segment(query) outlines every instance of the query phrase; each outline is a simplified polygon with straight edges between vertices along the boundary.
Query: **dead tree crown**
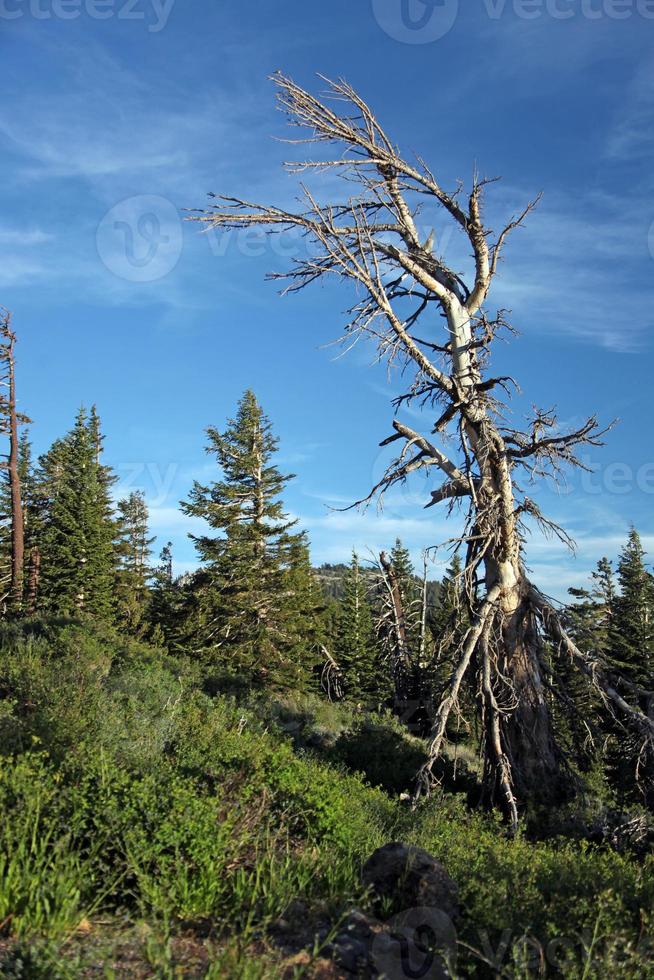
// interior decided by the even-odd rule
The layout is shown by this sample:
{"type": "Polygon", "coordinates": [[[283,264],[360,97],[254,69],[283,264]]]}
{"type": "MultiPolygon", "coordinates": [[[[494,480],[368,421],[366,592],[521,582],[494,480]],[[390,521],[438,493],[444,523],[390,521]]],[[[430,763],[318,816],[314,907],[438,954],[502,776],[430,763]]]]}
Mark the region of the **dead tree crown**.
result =
{"type": "Polygon", "coordinates": [[[518,486],[519,477],[558,476],[565,466],[581,467],[579,446],[600,444],[602,432],[594,415],[575,431],[561,432],[554,412],[536,410],[525,431],[506,425],[506,402],[516,382],[490,373],[490,354],[498,332],[508,326],[504,310],[491,316],[485,305],[509,235],[523,223],[538,201],[532,201],[497,234],[484,225],[482,205],[485,191],[493,181],[474,175],[470,189],[445,190],[423,158],[408,161],[391,141],[367,104],[345,81],[326,81],[327,97],[320,100],[282,74],[274,76],[280,108],[303,134],[287,142],[333,148],[313,159],[286,164],[291,174],[332,173],[343,179],[344,199],[322,203],[305,184],[297,211],[221,195],[211,195],[211,203],[192,218],[220,230],[257,226],[270,233],[297,231],[313,246],[285,271],[270,276],[285,281],[284,292],[296,292],[314,282],[335,277],[355,288],[344,337],[351,343],[362,337],[374,341],[380,358],[411,372],[407,391],[395,400],[395,409],[412,404],[432,414],[430,431],[417,431],[395,416],[392,433],[382,445],[398,445],[397,456],[362,504],[420,471],[439,477],[426,506],[464,507],[465,527],[457,542],[465,555],[464,582],[471,619],[454,670],[435,717],[429,761],[420,775],[419,792],[429,787],[466,671],[477,672],[479,712],[483,720],[486,787],[516,824],[520,804],[533,797],[554,799],[561,791],[563,761],[554,736],[545,683],[553,668],[546,655],[545,637],[564,651],[601,692],[606,704],[641,736],[648,752],[654,743],[654,723],[598,662],[581,652],[563,630],[556,609],[527,578],[523,562],[525,522],[535,521],[567,542],[567,534],[547,519],[518,486]],[[420,235],[419,218],[425,204],[434,208],[464,236],[471,250],[473,272],[467,279],[434,250],[433,235],[420,235]]]}

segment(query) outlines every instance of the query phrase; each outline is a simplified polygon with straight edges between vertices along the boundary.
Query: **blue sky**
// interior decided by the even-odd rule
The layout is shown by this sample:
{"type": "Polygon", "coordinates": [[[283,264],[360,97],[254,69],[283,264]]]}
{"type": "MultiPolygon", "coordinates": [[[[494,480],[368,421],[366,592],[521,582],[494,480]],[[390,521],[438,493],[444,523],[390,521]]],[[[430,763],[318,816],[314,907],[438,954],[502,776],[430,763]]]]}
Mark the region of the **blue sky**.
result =
{"type": "Polygon", "coordinates": [[[290,150],[273,139],[285,133],[268,75],[279,67],[305,85],[322,87],[314,73],[346,77],[375,108],[381,120],[407,153],[419,151],[448,186],[478,170],[505,178],[487,203],[491,223],[543,190],[543,203],[510,244],[492,302],[510,308],[520,336],[497,350],[497,366],[518,376],[525,394],[513,404],[517,418],[533,404],[556,408],[571,424],[592,412],[622,422],[587,460],[598,470],[592,477],[574,476],[562,494],[540,485],[528,492],[578,540],[577,558],[534,535],[527,556],[536,581],[558,597],[583,581],[601,554],[614,557],[632,521],[654,553],[654,458],[651,430],[654,240],[654,1],[644,0],[376,0],[234,4],[185,0],[0,0],[3,97],[0,107],[0,303],[11,309],[19,336],[20,406],[34,419],[33,438],[38,452],[69,427],[79,404],[97,402],[105,424],[107,457],[120,476],[123,491],[144,489],[160,544],[172,538],[180,571],[195,561],[187,521],[176,508],[194,478],[211,479],[211,465],[203,451],[205,426],[222,426],[244,388],[253,387],[281,438],[280,466],[298,474],[286,497],[288,506],[310,533],[315,561],[345,560],[354,544],[364,556],[401,536],[416,554],[453,533],[442,512],[422,510],[428,491],[420,482],[390,496],[382,514],[330,511],[365,494],[384,463],[376,446],[390,432],[390,397],[401,390],[399,379],[371,366],[370,352],[359,348],[341,359],[329,344],[339,333],[348,296],[330,287],[282,300],[264,273],[283,269],[295,245],[234,236],[222,242],[179,220],[183,209],[203,206],[209,190],[289,204],[296,184],[279,166],[290,150]]]}

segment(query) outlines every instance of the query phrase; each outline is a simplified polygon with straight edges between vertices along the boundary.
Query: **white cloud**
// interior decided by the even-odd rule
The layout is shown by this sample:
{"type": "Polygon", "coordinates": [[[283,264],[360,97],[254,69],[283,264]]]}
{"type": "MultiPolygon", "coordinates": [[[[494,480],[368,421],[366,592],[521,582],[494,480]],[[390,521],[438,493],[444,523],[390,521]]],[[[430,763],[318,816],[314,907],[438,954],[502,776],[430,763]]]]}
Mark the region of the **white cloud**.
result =
{"type": "Polygon", "coordinates": [[[39,246],[52,240],[54,236],[40,229],[18,229],[4,228],[0,227],[0,245],[9,245],[22,247],[39,246]]]}
{"type": "Polygon", "coordinates": [[[2,255],[0,252],[0,287],[7,287],[28,284],[34,282],[42,282],[49,274],[48,266],[31,258],[25,258],[18,255],[8,254],[2,255]]]}

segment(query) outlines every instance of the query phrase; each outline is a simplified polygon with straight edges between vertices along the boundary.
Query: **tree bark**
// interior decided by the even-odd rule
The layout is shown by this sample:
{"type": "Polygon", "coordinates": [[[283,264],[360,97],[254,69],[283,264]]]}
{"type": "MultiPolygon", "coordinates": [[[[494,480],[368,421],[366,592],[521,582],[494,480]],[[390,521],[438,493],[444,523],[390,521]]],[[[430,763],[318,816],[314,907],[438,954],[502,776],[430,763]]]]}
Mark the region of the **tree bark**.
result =
{"type": "Polygon", "coordinates": [[[543,645],[534,613],[528,601],[529,583],[524,575],[518,579],[516,586],[502,596],[501,651],[497,674],[498,678],[506,678],[506,697],[513,700],[512,709],[502,719],[503,744],[511,767],[514,791],[518,799],[541,803],[558,803],[567,795],[567,786],[560,753],[556,745],[549,708],[545,696],[540,664],[543,653],[543,645]]]}
{"type": "MultiPolygon", "coordinates": [[[[6,366],[5,385],[8,393],[2,399],[5,431],[9,437],[9,449],[7,465],[11,504],[11,589],[10,602],[14,611],[21,612],[23,599],[24,555],[24,518],[19,467],[19,446],[18,433],[19,417],[16,405],[15,374],[15,347],[16,337],[11,328],[11,314],[4,312],[0,326],[0,332],[4,342],[2,346],[2,359],[6,366]]],[[[22,415],[19,421],[27,421],[22,415]]]]}
{"type": "Polygon", "coordinates": [[[8,363],[9,393],[9,410],[10,446],[8,468],[11,496],[12,558],[12,600],[15,610],[21,610],[23,595],[24,547],[24,517],[18,461],[18,427],[16,407],[14,341],[11,341],[8,363]]]}

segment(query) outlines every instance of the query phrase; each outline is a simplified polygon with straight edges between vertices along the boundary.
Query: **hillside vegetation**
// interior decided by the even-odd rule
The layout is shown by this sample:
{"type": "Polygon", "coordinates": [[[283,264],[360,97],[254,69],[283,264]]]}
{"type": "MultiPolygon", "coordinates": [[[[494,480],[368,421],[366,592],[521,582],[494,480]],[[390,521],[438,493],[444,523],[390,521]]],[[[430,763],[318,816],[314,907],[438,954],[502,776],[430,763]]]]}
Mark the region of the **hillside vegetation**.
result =
{"type": "Polygon", "coordinates": [[[370,906],[360,882],[361,864],[376,847],[395,838],[422,845],[440,859],[461,888],[457,976],[525,976],[538,964],[569,977],[652,976],[646,940],[654,904],[653,860],[596,848],[583,841],[510,839],[495,818],[468,809],[464,794],[442,793],[413,813],[399,795],[410,786],[421,747],[389,716],[363,716],[352,707],[331,705],[313,696],[277,699],[261,693],[238,699],[225,693],[206,694],[212,679],[196,662],[87,624],[35,621],[3,629],[0,665],[0,803],[3,816],[0,849],[0,974],[4,977],[262,977],[337,976],[320,952],[349,908],[370,906]],[[392,745],[395,762],[392,775],[383,763],[392,745]]]}

